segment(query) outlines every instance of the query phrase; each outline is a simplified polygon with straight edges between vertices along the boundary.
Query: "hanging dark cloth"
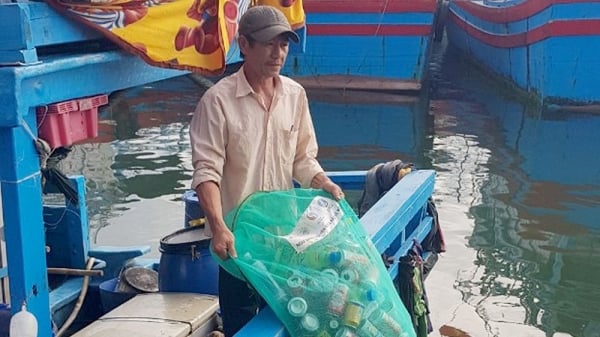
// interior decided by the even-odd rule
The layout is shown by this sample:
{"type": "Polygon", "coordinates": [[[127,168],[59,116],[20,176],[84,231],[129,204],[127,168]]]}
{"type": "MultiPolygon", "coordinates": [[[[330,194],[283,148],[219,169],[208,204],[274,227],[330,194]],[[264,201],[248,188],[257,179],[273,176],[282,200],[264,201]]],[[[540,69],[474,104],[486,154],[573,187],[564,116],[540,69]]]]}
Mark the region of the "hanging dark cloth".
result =
{"type": "Polygon", "coordinates": [[[363,215],[386,193],[405,175],[411,172],[413,165],[412,163],[405,163],[400,160],[395,160],[384,163],[381,163],[374,166],[366,172],[365,185],[358,205],[359,207],[359,218],[363,215]]]}
{"type": "Polygon", "coordinates": [[[423,241],[421,245],[425,251],[429,251],[437,253],[441,253],[446,251],[446,247],[445,242],[440,225],[437,208],[432,198],[430,197],[427,202],[426,211],[428,215],[432,217],[432,227],[430,231],[423,241]]]}
{"type": "Polygon", "coordinates": [[[40,160],[40,169],[43,177],[42,186],[42,190],[46,191],[49,186],[54,186],[59,192],[63,194],[68,201],[77,206],[79,200],[77,191],[67,176],[58,169],[58,164],[62,159],[66,158],[71,151],[71,147],[60,147],[53,149],[51,149],[47,142],[39,138],[35,140],[35,144],[40,160]]]}
{"type": "Polygon", "coordinates": [[[398,275],[394,281],[397,291],[409,314],[416,332],[417,337],[425,337],[433,330],[429,315],[430,313],[427,296],[424,285],[423,269],[422,248],[420,244],[415,241],[412,247],[407,254],[399,259],[399,264],[398,275]]]}

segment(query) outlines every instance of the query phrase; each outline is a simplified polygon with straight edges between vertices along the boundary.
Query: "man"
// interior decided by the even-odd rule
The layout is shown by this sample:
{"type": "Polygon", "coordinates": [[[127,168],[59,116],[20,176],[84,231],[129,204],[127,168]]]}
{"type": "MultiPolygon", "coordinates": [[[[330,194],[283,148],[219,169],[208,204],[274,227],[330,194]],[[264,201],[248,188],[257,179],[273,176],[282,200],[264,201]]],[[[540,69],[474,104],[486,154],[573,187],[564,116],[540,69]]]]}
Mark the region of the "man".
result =
{"type": "MultiPolygon", "coordinates": [[[[199,103],[192,119],[190,130],[194,171],[192,186],[197,193],[212,234],[211,247],[221,259],[236,258],[235,239],[222,217],[255,191],[293,189],[293,178],[304,187],[320,188],[330,193],[337,201],[344,196],[342,189],[328,178],[316,159],[318,148],[305,91],[299,84],[279,74],[288,53],[289,41],[299,42],[298,37],[280,11],[271,6],[256,6],[247,10],[240,20],[238,32],[238,42],[245,61],[239,71],[221,80],[205,93],[199,103]]],[[[231,337],[256,314],[261,298],[243,281],[220,269],[219,276],[219,296],[225,336],[231,337]]]]}

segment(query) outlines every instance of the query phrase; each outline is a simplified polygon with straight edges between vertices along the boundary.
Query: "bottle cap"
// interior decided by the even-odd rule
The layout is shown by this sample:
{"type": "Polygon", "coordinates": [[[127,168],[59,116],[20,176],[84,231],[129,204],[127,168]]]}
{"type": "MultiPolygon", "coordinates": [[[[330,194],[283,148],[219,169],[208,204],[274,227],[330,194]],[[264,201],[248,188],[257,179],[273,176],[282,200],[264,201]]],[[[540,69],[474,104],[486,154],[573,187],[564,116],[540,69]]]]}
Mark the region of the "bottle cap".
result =
{"type": "Polygon", "coordinates": [[[288,305],[288,311],[292,316],[296,317],[300,317],[304,315],[306,313],[307,309],[307,303],[303,298],[299,297],[294,297],[289,300],[288,305]]]}
{"type": "Polygon", "coordinates": [[[338,329],[339,325],[339,322],[337,320],[333,319],[329,321],[329,328],[334,329],[332,330],[338,329]]]}
{"type": "Polygon", "coordinates": [[[319,321],[317,317],[315,315],[311,314],[306,314],[301,320],[301,324],[304,329],[308,331],[315,331],[318,329],[319,325],[319,321]]]}
{"type": "Polygon", "coordinates": [[[327,268],[327,269],[322,270],[322,273],[327,276],[329,277],[329,276],[333,278],[334,280],[338,279],[339,275],[338,275],[337,271],[331,268],[327,268]]]}
{"type": "Polygon", "coordinates": [[[339,251],[333,251],[335,252],[330,252],[328,257],[330,265],[335,265],[339,264],[342,260],[342,253],[339,251]]]}
{"type": "Polygon", "coordinates": [[[342,270],[339,277],[346,281],[353,283],[357,282],[359,277],[357,272],[356,270],[347,268],[347,269],[342,270]]]}
{"type": "Polygon", "coordinates": [[[372,289],[367,289],[365,292],[365,297],[368,302],[376,301],[378,297],[378,291],[375,289],[374,289],[370,288],[372,289]]]}
{"type": "Polygon", "coordinates": [[[302,287],[302,286],[304,282],[302,278],[298,275],[291,275],[287,280],[287,285],[292,289],[296,289],[302,287]]]}

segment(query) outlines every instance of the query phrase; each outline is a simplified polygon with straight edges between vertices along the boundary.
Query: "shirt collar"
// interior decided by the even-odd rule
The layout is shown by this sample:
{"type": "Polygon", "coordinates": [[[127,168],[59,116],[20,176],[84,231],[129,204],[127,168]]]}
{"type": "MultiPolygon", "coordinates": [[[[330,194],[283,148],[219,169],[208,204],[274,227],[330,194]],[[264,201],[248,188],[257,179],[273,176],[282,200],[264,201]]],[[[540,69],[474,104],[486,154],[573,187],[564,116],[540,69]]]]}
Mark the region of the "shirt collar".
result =
{"type": "MultiPolygon", "coordinates": [[[[236,97],[243,97],[255,92],[248,82],[244,72],[244,66],[242,65],[238,71],[234,75],[236,79],[236,97]]],[[[282,86],[282,82],[279,74],[279,76],[276,79],[275,95],[280,95],[283,89],[282,86]]]]}

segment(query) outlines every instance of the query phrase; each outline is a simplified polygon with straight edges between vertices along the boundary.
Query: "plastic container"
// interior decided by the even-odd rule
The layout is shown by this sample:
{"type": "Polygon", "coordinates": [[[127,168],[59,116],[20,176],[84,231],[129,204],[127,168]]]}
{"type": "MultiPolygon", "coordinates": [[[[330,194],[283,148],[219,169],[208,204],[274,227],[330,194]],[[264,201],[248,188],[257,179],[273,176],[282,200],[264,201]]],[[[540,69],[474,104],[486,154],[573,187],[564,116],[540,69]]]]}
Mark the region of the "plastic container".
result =
{"type": "Polygon", "coordinates": [[[38,129],[38,137],[48,142],[52,148],[70,145],[78,141],[98,136],[98,107],[108,103],[108,95],[101,95],[99,96],[91,97],[61,102],[39,107],[36,109],[38,129]]]}
{"type": "Polygon", "coordinates": [[[7,304],[3,303],[0,303],[0,337],[9,337],[9,327],[11,316],[10,308],[7,304]]]}
{"type": "Polygon", "coordinates": [[[204,218],[204,213],[201,208],[199,204],[198,197],[195,191],[191,190],[183,192],[182,198],[185,204],[185,208],[184,227],[189,227],[191,226],[200,219],[204,218]]]}
{"type": "Polygon", "coordinates": [[[20,311],[14,314],[10,320],[9,335],[15,337],[37,337],[38,329],[38,325],[37,321],[35,317],[31,312],[27,311],[26,304],[23,304],[20,311]]]}
{"type": "Polygon", "coordinates": [[[203,227],[188,227],[168,235],[160,240],[160,249],[161,253],[160,262],[158,273],[159,283],[159,290],[162,292],[190,292],[214,295],[218,295],[218,264],[212,257],[209,248],[210,238],[205,235],[203,227]]]}
{"type": "Polygon", "coordinates": [[[102,282],[99,284],[99,288],[100,298],[102,306],[103,312],[106,313],[112,310],[135,296],[138,292],[124,292],[117,290],[118,282],[119,282],[118,278],[114,278],[102,282]]]}

